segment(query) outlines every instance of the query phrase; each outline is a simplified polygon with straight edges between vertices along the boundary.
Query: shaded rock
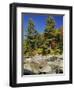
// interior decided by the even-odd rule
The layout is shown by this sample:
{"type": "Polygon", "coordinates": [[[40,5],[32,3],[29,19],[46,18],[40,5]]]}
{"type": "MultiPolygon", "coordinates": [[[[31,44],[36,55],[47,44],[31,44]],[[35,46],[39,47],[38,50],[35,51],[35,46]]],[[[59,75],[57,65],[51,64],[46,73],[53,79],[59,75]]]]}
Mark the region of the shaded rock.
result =
{"type": "Polygon", "coordinates": [[[26,75],[30,75],[35,74],[35,73],[29,70],[25,69],[24,68],[23,74],[26,75]]]}
{"type": "Polygon", "coordinates": [[[51,67],[47,65],[47,66],[42,67],[40,70],[40,72],[48,73],[49,71],[49,73],[53,71],[52,70],[51,67]]]}

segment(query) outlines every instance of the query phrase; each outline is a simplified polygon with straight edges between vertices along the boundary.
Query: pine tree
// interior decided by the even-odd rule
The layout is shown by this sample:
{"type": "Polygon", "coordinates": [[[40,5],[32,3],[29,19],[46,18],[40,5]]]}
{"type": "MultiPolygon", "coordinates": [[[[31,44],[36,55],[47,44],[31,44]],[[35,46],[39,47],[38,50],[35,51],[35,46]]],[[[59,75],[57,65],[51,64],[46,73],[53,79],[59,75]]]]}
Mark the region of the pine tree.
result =
{"type": "Polygon", "coordinates": [[[47,19],[46,23],[45,32],[45,37],[50,38],[48,39],[52,38],[52,32],[55,28],[55,22],[53,18],[54,17],[49,16],[47,19]]]}
{"type": "Polygon", "coordinates": [[[44,36],[45,40],[44,47],[46,51],[46,53],[50,53],[49,47],[50,49],[50,44],[53,38],[55,38],[53,34],[53,32],[55,29],[55,22],[53,18],[53,17],[50,16],[47,18],[46,25],[44,32],[44,36]]]}
{"type": "Polygon", "coordinates": [[[37,39],[38,33],[36,29],[35,31],[35,25],[32,19],[29,19],[27,33],[24,47],[27,47],[23,49],[25,50],[24,51],[25,55],[27,52],[29,56],[32,56],[32,52],[37,48],[37,39]]]}

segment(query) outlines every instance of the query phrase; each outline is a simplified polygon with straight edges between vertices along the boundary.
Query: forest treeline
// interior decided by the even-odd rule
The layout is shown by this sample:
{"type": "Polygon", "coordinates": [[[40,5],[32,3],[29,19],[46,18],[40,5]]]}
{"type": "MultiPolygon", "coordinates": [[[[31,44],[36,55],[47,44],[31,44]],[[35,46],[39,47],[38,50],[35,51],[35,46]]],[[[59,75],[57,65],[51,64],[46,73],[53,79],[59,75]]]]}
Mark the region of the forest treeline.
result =
{"type": "Polygon", "coordinates": [[[28,23],[28,27],[26,31],[26,34],[24,35],[23,46],[23,50],[24,56],[29,57],[30,57],[34,56],[38,54],[45,55],[61,55],[63,52],[63,26],[62,26],[59,28],[54,27],[56,26],[56,23],[53,17],[52,16],[48,16],[48,18],[46,20],[46,25],[44,29],[43,33],[38,32],[35,27],[35,24],[31,18],[29,19],[28,23]]]}

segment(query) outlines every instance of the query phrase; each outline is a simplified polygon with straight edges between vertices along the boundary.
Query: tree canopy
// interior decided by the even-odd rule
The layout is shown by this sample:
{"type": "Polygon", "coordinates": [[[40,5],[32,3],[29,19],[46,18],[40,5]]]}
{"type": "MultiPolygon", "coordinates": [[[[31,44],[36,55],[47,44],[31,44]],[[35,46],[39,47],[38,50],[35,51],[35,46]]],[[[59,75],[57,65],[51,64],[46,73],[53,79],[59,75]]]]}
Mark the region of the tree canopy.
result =
{"type": "Polygon", "coordinates": [[[55,28],[56,23],[53,17],[51,16],[49,16],[46,21],[46,25],[43,33],[40,33],[36,30],[35,25],[35,24],[31,18],[30,18],[28,22],[27,35],[25,35],[25,39],[23,41],[23,45],[24,49],[23,47],[24,51],[24,55],[28,57],[31,56],[33,56],[37,54],[45,55],[49,55],[54,54],[52,55],[61,54],[63,53],[63,27],[57,28],[55,28]]]}

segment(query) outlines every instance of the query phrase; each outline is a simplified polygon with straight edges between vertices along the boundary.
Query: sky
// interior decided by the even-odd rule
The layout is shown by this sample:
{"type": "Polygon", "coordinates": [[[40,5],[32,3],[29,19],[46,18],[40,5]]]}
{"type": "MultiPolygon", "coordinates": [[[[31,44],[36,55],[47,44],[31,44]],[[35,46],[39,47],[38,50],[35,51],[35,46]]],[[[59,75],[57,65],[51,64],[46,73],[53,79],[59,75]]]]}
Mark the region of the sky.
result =
{"type": "MultiPolygon", "coordinates": [[[[27,14],[23,14],[22,19],[23,29],[25,33],[25,30],[27,30],[28,24],[29,19],[31,18],[35,24],[35,29],[40,33],[42,33],[44,30],[46,26],[46,21],[48,17],[49,16],[51,16],[46,14],[40,14],[42,15],[38,14],[35,14],[29,13],[27,14]]],[[[51,15],[53,17],[56,23],[55,29],[56,28],[61,28],[59,27],[63,26],[63,15],[51,15]]]]}

